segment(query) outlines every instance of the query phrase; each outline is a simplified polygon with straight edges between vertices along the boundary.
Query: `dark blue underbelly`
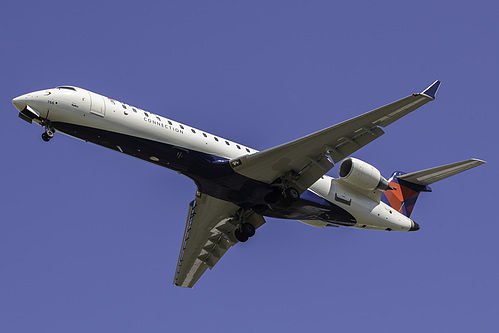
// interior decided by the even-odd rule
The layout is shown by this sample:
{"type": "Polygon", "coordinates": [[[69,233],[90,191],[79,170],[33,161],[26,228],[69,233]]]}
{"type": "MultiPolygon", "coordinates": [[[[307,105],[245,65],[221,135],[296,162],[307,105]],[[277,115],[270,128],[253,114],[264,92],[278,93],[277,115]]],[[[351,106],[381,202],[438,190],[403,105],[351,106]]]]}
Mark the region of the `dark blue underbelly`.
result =
{"type": "Polygon", "coordinates": [[[229,164],[229,160],[225,158],[146,139],[83,126],[57,122],[51,123],[56,130],[95,144],[180,172],[193,180],[201,192],[219,199],[228,201],[244,208],[252,208],[257,207],[260,214],[271,217],[278,218],[304,220],[321,220],[337,224],[350,226],[356,224],[353,216],[341,208],[307,190],[301,195],[300,199],[289,206],[281,203],[269,204],[264,200],[265,196],[275,190],[271,185],[245,177],[233,171],[229,164]]]}

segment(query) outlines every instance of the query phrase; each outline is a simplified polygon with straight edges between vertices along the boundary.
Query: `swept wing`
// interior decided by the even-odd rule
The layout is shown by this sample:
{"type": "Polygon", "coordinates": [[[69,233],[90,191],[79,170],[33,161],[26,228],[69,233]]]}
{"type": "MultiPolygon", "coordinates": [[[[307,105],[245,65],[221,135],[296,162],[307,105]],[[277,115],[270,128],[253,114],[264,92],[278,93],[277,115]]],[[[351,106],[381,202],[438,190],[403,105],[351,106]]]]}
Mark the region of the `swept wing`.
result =
{"type": "Polygon", "coordinates": [[[295,187],[302,193],[335,165],[330,160],[336,163],[384,134],[383,128],[420,107],[428,102],[433,100],[441,81],[436,81],[421,93],[416,93],[392,103],[325,129],[287,143],[254,154],[241,157],[232,161],[231,164],[235,171],[247,177],[271,184],[282,178],[297,186],[295,187]]]}

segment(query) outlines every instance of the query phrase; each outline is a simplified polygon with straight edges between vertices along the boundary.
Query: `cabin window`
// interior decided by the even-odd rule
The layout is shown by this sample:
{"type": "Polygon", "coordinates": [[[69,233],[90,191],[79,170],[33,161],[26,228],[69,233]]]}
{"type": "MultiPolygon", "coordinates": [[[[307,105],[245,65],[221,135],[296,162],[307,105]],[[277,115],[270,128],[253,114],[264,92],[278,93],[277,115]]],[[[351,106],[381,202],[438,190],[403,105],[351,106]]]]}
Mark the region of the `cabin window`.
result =
{"type": "Polygon", "coordinates": [[[192,133],[196,133],[197,132],[193,129],[191,129],[192,133]]]}
{"type": "Polygon", "coordinates": [[[149,114],[146,112],[144,112],[144,115],[147,117],[149,117],[149,114]]]}
{"type": "Polygon", "coordinates": [[[132,107],[132,111],[135,113],[137,113],[137,110],[136,109],[132,107]]]}
{"type": "Polygon", "coordinates": [[[114,106],[115,104],[114,100],[110,99],[109,100],[114,106]]]}
{"type": "Polygon", "coordinates": [[[238,145],[235,146],[239,149],[240,149],[242,148],[238,145]]]}
{"type": "Polygon", "coordinates": [[[127,108],[125,104],[122,104],[122,106],[124,109],[128,109],[127,108]]]}
{"type": "Polygon", "coordinates": [[[214,140],[218,142],[220,140],[216,137],[214,137],[214,140]]]}
{"type": "Polygon", "coordinates": [[[172,125],[172,122],[170,121],[167,122],[169,123],[167,124],[172,125]]]}
{"type": "Polygon", "coordinates": [[[224,142],[229,146],[231,144],[227,141],[224,142]]]}
{"type": "Polygon", "coordinates": [[[207,137],[207,134],[205,133],[202,134],[204,135],[202,136],[207,137]]]}
{"type": "Polygon", "coordinates": [[[249,154],[250,152],[250,151],[247,147],[246,150],[249,154]]]}
{"type": "Polygon", "coordinates": [[[161,118],[158,116],[156,116],[157,120],[160,121],[161,121],[161,118]]]}
{"type": "Polygon", "coordinates": [[[181,125],[178,126],[182,129],[183,129],[185,128],[181,125]]]}

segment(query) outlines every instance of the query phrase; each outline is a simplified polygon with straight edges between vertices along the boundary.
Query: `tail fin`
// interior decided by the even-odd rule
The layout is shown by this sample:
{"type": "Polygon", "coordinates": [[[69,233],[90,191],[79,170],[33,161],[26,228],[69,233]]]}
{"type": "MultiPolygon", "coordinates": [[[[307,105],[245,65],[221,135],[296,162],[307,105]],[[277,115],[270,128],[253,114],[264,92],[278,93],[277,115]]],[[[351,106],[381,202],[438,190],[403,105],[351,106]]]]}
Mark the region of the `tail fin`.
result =
{"type": "Polygon", "coordinates": [[[389,180],[390,186],[394,189],[383,192],[382,201],[406,216],[410,217],[418,197],[421,192],[431,192],[429,185],[433,183],[483,164],[487,162],[476,159],[471,159],[454,163],[442,166],[411,173],[405,174],[401,172],[395,172],[389,180]]]}

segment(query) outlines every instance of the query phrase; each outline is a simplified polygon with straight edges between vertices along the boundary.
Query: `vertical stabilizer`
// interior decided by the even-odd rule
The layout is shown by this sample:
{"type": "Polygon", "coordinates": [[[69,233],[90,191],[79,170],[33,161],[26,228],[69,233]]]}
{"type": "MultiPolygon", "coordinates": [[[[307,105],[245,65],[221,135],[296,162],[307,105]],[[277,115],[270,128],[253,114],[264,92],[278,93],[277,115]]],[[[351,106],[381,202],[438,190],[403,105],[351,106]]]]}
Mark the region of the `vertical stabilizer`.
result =
{"type": "Polygon", "coordinates": [[[416,203],[418,197],[421,192],[430,192],[432,191],[430,187],[416,184],[405,181],[399,178],[405,174],[401,172],[394,172],[389,180],[390,185],[392,189],[383,192],[382,197],[382,201],[409,218],[416,203]]]}

